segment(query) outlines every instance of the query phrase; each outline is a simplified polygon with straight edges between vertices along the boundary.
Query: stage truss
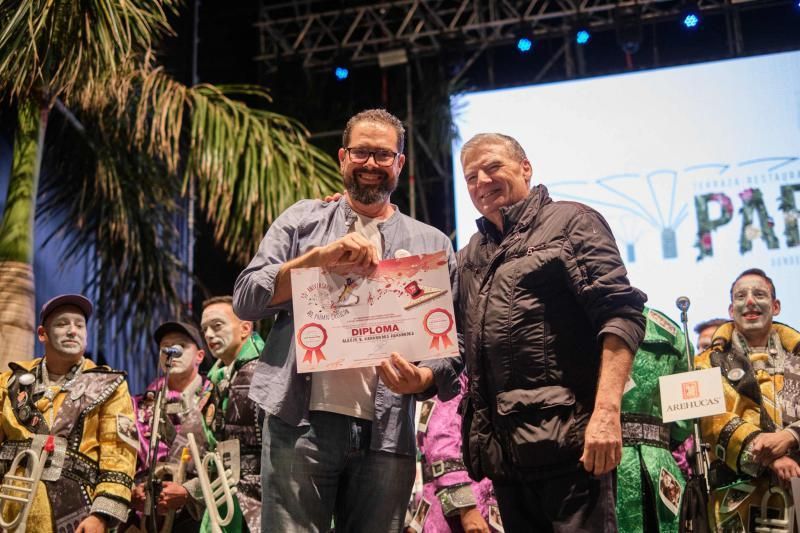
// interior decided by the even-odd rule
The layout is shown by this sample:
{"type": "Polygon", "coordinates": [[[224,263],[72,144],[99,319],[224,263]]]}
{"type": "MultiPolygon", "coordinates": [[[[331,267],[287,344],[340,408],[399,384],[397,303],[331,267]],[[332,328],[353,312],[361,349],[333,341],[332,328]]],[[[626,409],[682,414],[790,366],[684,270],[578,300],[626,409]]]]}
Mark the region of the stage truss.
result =
{"type": "MultiPolygon", "coordinates": [[[[260,37],[260,54],[255,58],[271,71],[282,59],[301,60],[306,69],[325,69],[345,60],[352,66],[376,64],[380,53],[403,48],[409,57],[434,55],[453,48],[480,53],[488,48],[513,42],[521,31],[527,32],[535,39],[554,38],[570,35],[580,26],[597,31],[636,21],[646,24],[679,17],[686,4],[680,1],[666,0],[615,1],[609,0],[402,0],[378,3],[308,0],[289,2],[273,2],[263,0],[257,25],[260,37]]],[[[770,7],[784,2],[765,0],[701,0],[695,4],[703,15],[725,14],[729,22],[728,37],[731,55],[742,53],[738,16],[740,11],[770,7]]]]}

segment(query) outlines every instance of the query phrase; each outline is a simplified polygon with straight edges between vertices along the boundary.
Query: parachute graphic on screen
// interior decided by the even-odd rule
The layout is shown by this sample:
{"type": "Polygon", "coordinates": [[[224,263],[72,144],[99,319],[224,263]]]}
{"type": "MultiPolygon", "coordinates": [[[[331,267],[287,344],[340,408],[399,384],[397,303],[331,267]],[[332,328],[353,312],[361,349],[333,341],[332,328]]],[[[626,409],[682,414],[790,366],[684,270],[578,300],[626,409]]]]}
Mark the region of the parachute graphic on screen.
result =
{"type": "Polygon", "coordinates": [[[636,243],[646,231],[646,227],[640,223],[638,217],[627,213],[622,215],[606,216],[609,223],[613,228],[615,237],[620,244],[620,252],[624,255],[626,263],[634,263],[636,260],[636,243]]]}
{"type": "Polygon", "coordinates": [[[570,181],[554,182],[548,186],[554,197],[561,199],[570,199],[586,203],[608,214],[608,207],[620,212],[620,227],[624,228],[622,237],[629,259],[632,252],[632,246],[641,234],[643,226],[649,226],[660,232],[662,255],[665,259],[677,258],[678,254],[676,231],[689,215],[689,206],[687,201],[678,202],[678,172],[670,169],[659,169],[644,174],[628,173],[606,176],[593,181],[570,181]],[[629,235],[636,235],[632,240],[629,235]]]}

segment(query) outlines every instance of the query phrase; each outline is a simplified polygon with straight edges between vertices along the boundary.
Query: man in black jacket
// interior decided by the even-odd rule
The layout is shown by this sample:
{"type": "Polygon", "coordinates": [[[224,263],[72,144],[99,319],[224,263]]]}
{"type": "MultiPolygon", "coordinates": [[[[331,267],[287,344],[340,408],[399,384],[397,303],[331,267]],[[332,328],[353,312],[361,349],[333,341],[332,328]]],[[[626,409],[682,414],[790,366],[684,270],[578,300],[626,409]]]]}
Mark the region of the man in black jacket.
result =
{"type": "Polygon", "coordinates": [[[532,167],[518,141],[501,134],[477,134],[462,148],[461,159],[471,199],[483,216],[478,222],[479,231],[459,254],[459,305],[470,388],[464,412],[464,459],[472,478],[492,478],[506,531],[616,531],[614,471],[621,457],[622,438],[620,418],[621,397],[629,377],[632,360],[644,333],[643,305],[647,296],[631,286],[610,229],[600,214],[587,206],[572,202],[552,202],[543,184],[530,189],[532,167]]]}

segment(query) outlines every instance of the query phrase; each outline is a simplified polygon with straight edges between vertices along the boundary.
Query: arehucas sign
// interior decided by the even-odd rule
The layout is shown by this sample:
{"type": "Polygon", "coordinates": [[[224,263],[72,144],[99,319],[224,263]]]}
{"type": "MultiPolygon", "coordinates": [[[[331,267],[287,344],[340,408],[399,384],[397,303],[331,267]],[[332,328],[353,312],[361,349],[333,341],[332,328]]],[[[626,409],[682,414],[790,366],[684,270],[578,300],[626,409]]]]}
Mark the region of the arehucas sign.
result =
{"type": "Polygon", "coordinates": [[[719,414],[725,411],[725,403],[720,369],[716,367],[712,368],[659,377],[662,412],[662,419],[664,423],[719,414]]]}

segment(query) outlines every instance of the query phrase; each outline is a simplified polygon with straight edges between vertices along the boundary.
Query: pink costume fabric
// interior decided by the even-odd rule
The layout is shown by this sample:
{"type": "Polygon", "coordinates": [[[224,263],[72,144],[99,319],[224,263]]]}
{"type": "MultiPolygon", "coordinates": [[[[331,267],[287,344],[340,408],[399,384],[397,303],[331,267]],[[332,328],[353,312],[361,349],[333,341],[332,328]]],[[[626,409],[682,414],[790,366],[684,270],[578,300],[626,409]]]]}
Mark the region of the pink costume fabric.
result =
{"type": "MultiPolygon", "coordinates": [[[[213,385],[204,377],[199,376],[199,380],[191,385],[195,387],[190,396],[190,405],[182,406],[182,392],[169,390],[165,403],[167,416],[176,430],[175,439],[171,443],[160,439],[157,455],[157,463],[166,462],[178,464],[183,447],[187,445],[189,432],[195,434],[201,456],[207,447],[207,440],[204,435],[204,431],[202,410],[209,398],[213,385]]],[[[155,398],[162,385],[164,378],[159,378],[148,386],[145,393],[133,397],[134,410],[140,442],[136,481],[141,482],[147,474],[149,465],[148,456],[155,398]]],[[[190,470],[192,474],[195,468],[191,464],[190,470]]]]}
{"type": "Polygon", "coordinates": [[[692,470],[692,466],[690,462],[690,457],[692,456],[693,446],[692,436],[690,436],[679,446],[672,451],[672,454],[675,459],[677,464],[687,479],[691,478],[692,470]]]}
{"type": "MultiPolygon", "coordinates": [[[[442,402],[436,397],[434,407],[427,424],[427,431],[417,431],[417,441],[422,460],[423,469],[439,461],[462,461],[461,446],[461,417],[457,411],[459,404],[467,389],[466,385],[467,377],[461,374],[461,393],[450,401],[442,402]]],[[[423,533],[440,533],[463,532],[459,512],[455,512],[449,517],[444,516],[441,503],[437,493],[443,490],[452,491],[466,484],[470,487],[474,500],[481,515],[489,523],[489,508],[496,505],[491,481],[487,478],[478,483],[472,481],[463,466],[461,470],[449,472],[426,482],[423,486],[422,497],[432,504],[423,525],[423,533]]],[[[494,527],[489,529],[497,531],[494,527]]]]}

